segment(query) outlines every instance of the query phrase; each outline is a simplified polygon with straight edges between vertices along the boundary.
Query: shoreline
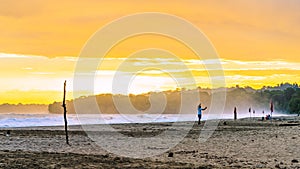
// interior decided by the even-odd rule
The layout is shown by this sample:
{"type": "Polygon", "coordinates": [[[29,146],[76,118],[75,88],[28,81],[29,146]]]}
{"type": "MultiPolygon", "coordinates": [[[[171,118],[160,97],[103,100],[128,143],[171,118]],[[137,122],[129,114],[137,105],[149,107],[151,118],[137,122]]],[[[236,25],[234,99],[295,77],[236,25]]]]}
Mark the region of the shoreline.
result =
{"type": "MultiPolygon", "coordinates": [[[[77,117],[77,116],[72,117],[72,116],[67,117],[69,122],[70,120],[71,122],[72,123],[67,126],[71,126],[92,125],[106,125],[137,124],[148,124],[171,123],[192,122],[196,121],[196,115],[192,114],[187,114],[187,116],[191,116],[189,118],[185,119],[177,120],[167,119],[160,121],[147,121],[148,119],[145,121],[135,123],[124,121],[126,122],[111,122],[103,123],[103,121],[99,123],[98,121],[94,123],[82,124],[80,124],[80,122],[77,117]],[[190,120],[190,118],[195,118],[195,120],[190,120]],[[75,125],[74,122],[74,117],[76,120],[75,125]]],[[[0,126],[0,130],[3,129],[24,128],[31,128],[36,127],[34,128],[41,127],[60,127],[65,125],[62,122],[62,121],[58,123],[56,118],[56,121],[54,125],[36,125],[36,123],[32,122],[35,125],[13,126],[0,126]]],[[[296,114],[279,114],[273,116],[273,120],[286,120],[295,118],[300,117],[296,114]]],[[[229,117],[231,116],[227,116],[226,118],[214,118],[201,120],[202,122],[211,121],[217,121],[232,120],[234,119],[229,117]]],[[[261,121],[262,116],[258,116],[254,117],[243,117],[236,119],[241,121],[250,120],[254,120],[261,121]]],[[[43,114],[37,114],[38,116],[38,120],[45,118],[44,116],[43,118],[43,114]]],[[[102,115],[107,116],[111,119],[113,119],[113,115],[109,114],[104,114],[102,115]]],[[[173,116],[177,114],[164,114],[162,115],[169,116],[173,116]]],[[[53,115],[57,116],[61,121],[63,116],[53,115]]],[[[27,114],[14,114],[13,115],[17,115],[23,116],[27,114]]],[[[22,124],[23,121],[20,120],[17,125],[22,124]]],[[[22,120],[27,120],[31,118],[29,118],[25,118],[22,120]]],[[[35,114],[29,114],[30,117],[32,116],[30,115],[37,115],[35,114]]],[[[91,116],[91,114],[87,114],[87,116],[91,116]]],[[[136,116],[143,116],[143,114],[139,115],[136,116]]],[[[104,122],[106,121],[105,117],[104,119],[103,117],[104,122]]],[[[5,124],[5,121],[1,123],[4,124],[5,124]]],[[[12,119],[16,119],[14,116],[12,119]]],[[[50,124],[48,116],[48,124],[49,122],[50,124]]],[[[50,114],[44,114],[47,115],[52,115],[50,114]]],[[[7,115],[11,115],[9,114],[4,114],[7,115]]],[[[1,122],[1,118],[0,118],[0,122],[1,122]]],[[[265,122],[268,120],[264,120],[265,122]]],[[[34,120],[37,121],[37,119],[34,120]]],[[[35,118],[37,117],[32,117],[35,118]]],[[[94,120],[96,119],[91,119],[94,120]]]]}

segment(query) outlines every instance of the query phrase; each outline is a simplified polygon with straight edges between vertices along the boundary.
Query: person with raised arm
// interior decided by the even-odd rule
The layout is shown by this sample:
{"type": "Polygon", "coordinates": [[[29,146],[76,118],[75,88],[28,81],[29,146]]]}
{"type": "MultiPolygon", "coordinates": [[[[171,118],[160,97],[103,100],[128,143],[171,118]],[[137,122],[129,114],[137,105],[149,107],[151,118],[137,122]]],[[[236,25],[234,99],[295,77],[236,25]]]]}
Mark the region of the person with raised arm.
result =
{"type": "Polygon", "coordinates": [[[207,109],[207,107],[203,108],[201,106],[201,102],[198,106],[198,125],[200,125],[201,124],[202,112],[203,111],[207,109]]]}

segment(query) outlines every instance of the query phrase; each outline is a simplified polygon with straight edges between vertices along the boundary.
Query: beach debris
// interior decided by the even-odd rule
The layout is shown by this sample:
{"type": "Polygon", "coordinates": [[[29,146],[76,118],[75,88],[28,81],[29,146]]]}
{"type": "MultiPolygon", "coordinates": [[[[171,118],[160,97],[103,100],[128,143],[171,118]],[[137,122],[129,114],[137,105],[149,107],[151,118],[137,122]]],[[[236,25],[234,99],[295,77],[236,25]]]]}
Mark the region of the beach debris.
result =
{"type": "Polygon", "coordinates": [[[169,152],[168,157],[173,157],[174,155],[174,153],[173,152],[169,152]]]}
{"type": "MultiPolygon", "coordinates": [[[[256,163],[255,168],[265,168],[265,165],[261,164],[257,164],[256,163]]],[[[252,164],[251,162],[250,164],[252,164]]],[[[249,163],[248,162],[248,164],[249,164],[249,163]]]]}
{"type": "Polygon", "coordinates": [[[9,129],[8,131],[7,129],[6,136],[9,137],[11,133],[9,129]]]}
{"type": "Polygon", "coordinates": [[[179,154],[194,154],[199,151],[193,150],[191,151],[177,151],[174,153],[179,154]]]}
{"type": "Polygon", "coordinates": [[[299,161],[296,159],[294,159],[290,162],[294,163],[298,163],[299,161]]]}
{"type": "Polygon", "coordinates": [[[279,126],[291,126],[289,127],[295,126],[299,126],[300,124],[298,123],[283,123],[278,125],[279,126]]]}

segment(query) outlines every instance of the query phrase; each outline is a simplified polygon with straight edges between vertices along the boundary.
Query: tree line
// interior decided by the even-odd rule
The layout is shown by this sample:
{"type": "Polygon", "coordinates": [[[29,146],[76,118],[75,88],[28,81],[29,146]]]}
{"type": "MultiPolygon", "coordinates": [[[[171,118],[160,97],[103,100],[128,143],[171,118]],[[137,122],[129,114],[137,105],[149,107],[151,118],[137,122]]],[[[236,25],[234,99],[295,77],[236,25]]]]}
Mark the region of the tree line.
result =
{"type": "MultiPolygon", "coordinates": [[[[198,104],[197,100],[192,100],[197,93],[200,97],[200,102],[207,107],[215,106],[216,105],[211,105],[212,93],[224,91],[225,89],[205,89],[197,88],[199,89],[187,90],[184,89],[180,90],[172,90],[160,92],[159,93],[153,92],[137,95],[128,95],[130,96],[121,95],[103,94],[78,98],[74,100],[70,100],[66,102],[68,113],[75,113],[74,102],[81,105],[87,114],[98,113],[94,112],[90,109],[91,103],[96,102],[101,113],[108,114],[118,114],[120,110],[118,110],[114,103],[116,101],[121,105],[123,113],[133,114],[142,112],[151,114],[152,113],[161,113],[160,109],[155,107],[150,108],[151,106],[150,101],[155,104],[165,102],[161,99],[167,99],[165,107],[162,113],[169,114],[175,114],[179,112],[181,104],[181,95],[185,94],[187,100],[184,112],[187,113],[194,113],[198,104]],[[125,101],[129,98],[131,104],[137,111],[127,108],[128,104],[129,103],[125,101]],[[162,93],[165,97],[160,97],[162,93]]],[[[250,87],[246,87],[242,88],[238,86],[231,88],[226,88],[226,98],[224,113],[232,113],[235,106],[238,108],[239,113],[248,113],[249,106],[257,111],[258,113],[263,111],[267,113],[270,111],[270,102],[273,101],[275,110],[278,113],[300,113],[300,90],[298,84],[292,84],[284,83],[286,84],[281,84],[274,87],[263,87],[262,89],[256,90],[250,87]]],[[[61,106],[62,102],[55,102],[47,107],[50,113],[63,113],[61,106]]],[[[223,109],[220,106],[220,111],[223,109]]]]}

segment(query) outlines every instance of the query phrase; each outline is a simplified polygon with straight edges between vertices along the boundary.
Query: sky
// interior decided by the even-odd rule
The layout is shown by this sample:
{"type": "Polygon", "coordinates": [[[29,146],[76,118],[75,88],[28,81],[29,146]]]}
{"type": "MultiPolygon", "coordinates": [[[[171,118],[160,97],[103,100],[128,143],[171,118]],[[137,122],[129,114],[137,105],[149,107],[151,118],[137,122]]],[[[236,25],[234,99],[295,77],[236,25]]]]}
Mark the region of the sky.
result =
{"type": "MultiPolygon", "coordinates": [[[[159,12],[174,15],[186,20],[194,25],[203,32],[214,46],[220,57],[220,62],[223,67],[227,87],[238,85],[258,88],[268,85],[275,85],[282,82],[300,82],[300,12],[300,0],[266,0],[262,1],[256,0],[238,0],[232,1],[228,0],[152,1],[147,2],[136,0],[127,1],[115,0],[109,1],[89,0],[85,1],[67,0],[63,1],[51,0],[28,0],[24,1],[14,0],[0,0],[0,76],[1,82],[0,103],[50,103],[61,100],[63,80],[68,80],[68,91],[72,92],[73,86],[73,77],[78,56],[83,47],[91,36],[98,30],[118,18],[137,13],[150,12],[159,12]]],[[[195,54],[181,43],[173,39],[157,35],[143,35],[129,38],[116,45],[105,57],[105,59],[95,72],[95,93],[103,93],[112,92],[112,80],[118,66],[134,53],[145,49],[154,48],[166,50],[178,56],[192,74],[197,84],[202,87],[211,87],[209,73],[204,64],[217,64],[215,60],[197,60],[195,54]]],[[[130,65],[135,66],[147,65],[151,68],[139,73],[132,80],[132,86],[127,90],[131,93],[140,93],[152,90],[159,90],[176,89],[177,85],[171,75],[174,74],[178,75],[180,83],[187,83],[191,80],[184,75],[187,70],[181,70],[176,67],[178,60],[170,59],[159,56],[146,56],[138,55],[136,59],[129,60],[130,65]],[[164,71],[154,69],[157,64],[164,65],[164,71]]],[[[73,98],[69,92],[68,98],[73,98]]],[[[129,72],[124,71],[124,76],[129,72]]]]}

